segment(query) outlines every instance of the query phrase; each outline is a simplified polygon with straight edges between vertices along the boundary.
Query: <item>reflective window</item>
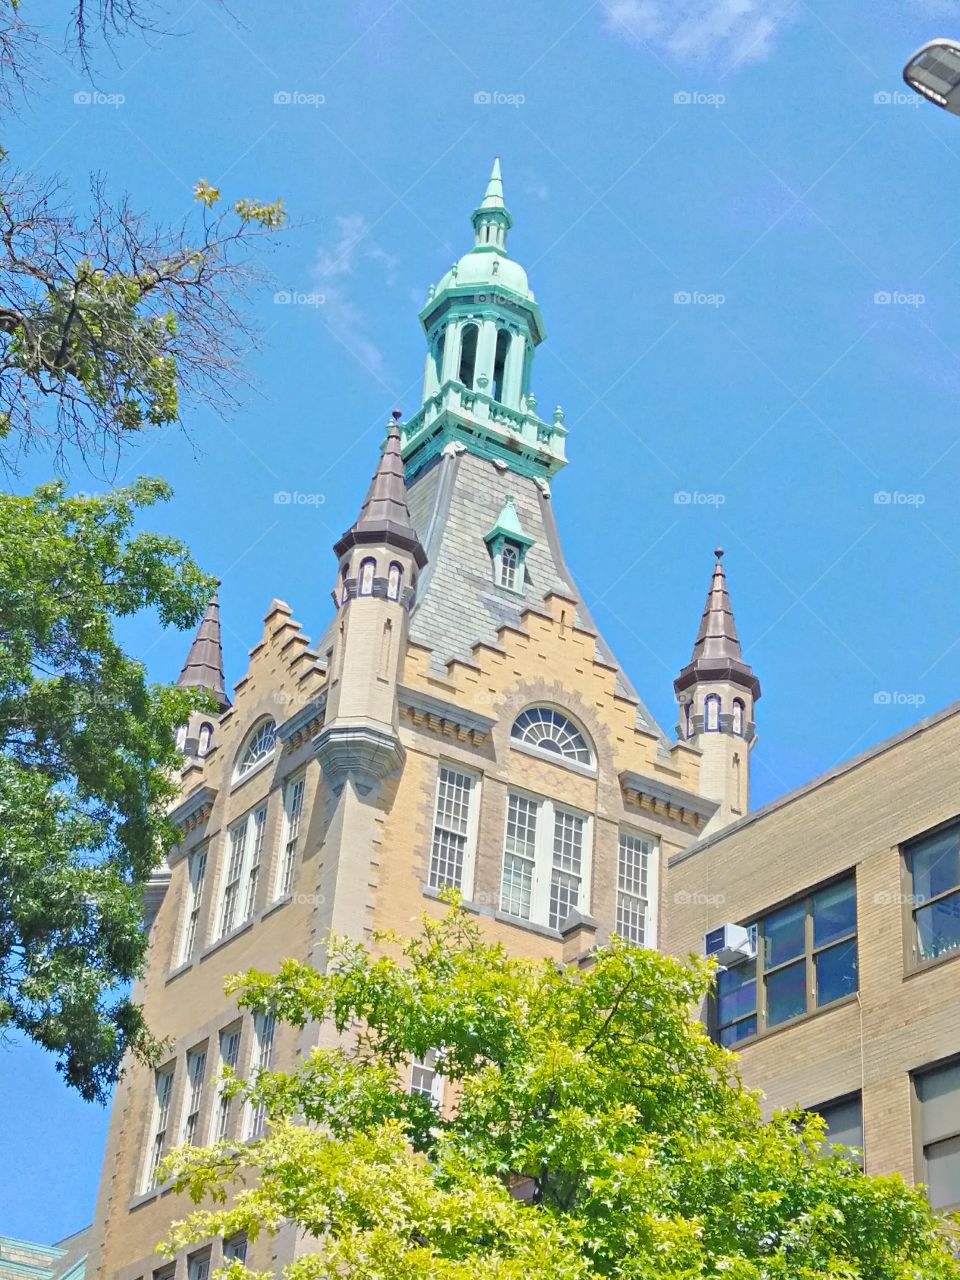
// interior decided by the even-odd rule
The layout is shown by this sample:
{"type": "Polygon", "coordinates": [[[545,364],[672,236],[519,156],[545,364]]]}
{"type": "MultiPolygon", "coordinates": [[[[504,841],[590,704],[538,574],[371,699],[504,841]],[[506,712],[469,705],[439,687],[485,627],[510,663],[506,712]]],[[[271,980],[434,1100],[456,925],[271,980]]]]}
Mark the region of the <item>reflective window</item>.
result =
{"type": "Polygon", "coordinates": [[[918,960],[932,959],[960,948],[960,824],[908,846],[906,857],[912,888],[911,903],[915,952],[918,960]]]}
{"type": "Polygon", "coordinates": [[[514,723],[511,735],[513,739],[555,755],[587,765],[592,764],[592,754],[583,734],[567,717],[560,712],[548,707],[535,707],[522,712],[514,723]]]}
{"type": "Polygon", "coordinates": [[[934,1209],[957,1209],[960,1205],[960,1062],[955,1061],[921,1073],[914,1078],[919,1111],[919,1134],[924,1166],[920,1180],[927,1184],[930,1203],[934,1209]]]}

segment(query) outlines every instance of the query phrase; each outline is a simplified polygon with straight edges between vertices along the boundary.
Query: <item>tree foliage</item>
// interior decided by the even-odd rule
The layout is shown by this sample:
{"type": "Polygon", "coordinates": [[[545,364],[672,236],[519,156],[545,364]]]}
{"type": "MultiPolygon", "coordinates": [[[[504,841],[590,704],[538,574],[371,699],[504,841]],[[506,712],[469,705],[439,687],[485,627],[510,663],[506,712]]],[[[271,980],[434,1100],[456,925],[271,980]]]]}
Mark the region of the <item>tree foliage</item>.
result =
{"type": "Polygon", "coordinates": [[[160,626],[186,627],[195,624],[213,588],[178,540],[132,529],[138,511],[170,495],[161,481],[142,480],[102,496],[65,496],[63,484],[49,484],[26,496],[0,495],[0,1027],[16,1028],[56,1054],[67,1081],[88,1098],[106,1098],[127,1049],[149,1057],[154,1047],[139,1008],[117,989],[140,974],[146,946],[141,898],[144,886],[178,833],[166,817],[181,763],[173,731],[203,699],[187,690],[147,685],[143,665],[125,655],[115,635],[115,622],[147,608],[155,610],[160,626]]]}
{"type": "MultiPolygon", "coordinates": [[[[943,1280],[960,1277],[948,1229],[933,1216],[922,1192],[896,1177],[866,1177],[845,1150],[826,1150],[821,1119],[794,1110],[764,1122],[757,1096],[740,1085],[734,1055],[714,1045],[688,1011],[704,997],[713,976],[697,959],[684,962],[614,940],[586,970],[507,956],[457,905],[442,921],[425,919],[422,934],[410,940],[378,935],[375,958],[354,942],[333,940],[325,973],[290,960],[276,976],[253,972],[231,981],[242,1006],[271,1010],[292,1025],[327,1024],[341,1033],[338,1047],[318,1049],[293,1072],[266,1072],[230,1087],[268,1113],[269,1129],[257,1143],[182,1149],[170,1157],[168,1171],[201,1207],[174,1226],[167,1248],[243,1231],[251,1238],[291,1221],[307,1236],[311,1249],[285,1269],[286,1280],[317,1280],[334,1275],[355,1280],[694,1280],[943,1280]],[[438,1048],[449,1101],[442,1114],[405,1088],[410,1059],[438,1048]]],[[[232,1280],[246,1274],[235,1261],[228,1269],[232,1280]]]]}

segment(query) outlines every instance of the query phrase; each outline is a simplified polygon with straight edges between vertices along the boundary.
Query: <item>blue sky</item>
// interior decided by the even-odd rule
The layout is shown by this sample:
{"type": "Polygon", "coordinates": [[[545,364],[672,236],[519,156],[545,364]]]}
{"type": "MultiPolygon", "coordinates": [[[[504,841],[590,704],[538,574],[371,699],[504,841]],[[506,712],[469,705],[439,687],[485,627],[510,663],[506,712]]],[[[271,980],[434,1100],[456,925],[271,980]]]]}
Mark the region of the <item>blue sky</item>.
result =
{"type": "MultiPolygon", "coordinates": [[[[416,314],[429,286],[470,243],[469,219],[496,153],[502,157],[513,253],[528,269],[548,325],[533,381],[541,409],[566,408],[571,463],[553,487],[569,561],[601,628],[662,724],[675,724],[671,680],[689,655],[717,543],[722,545],[743,645],[763,684],[752,773],[758,805],[955,699],[960,636],[960,410],[960,228],[956,203],[960,122],[910,99],[898,75],[908,53],[949,24],[956,5],[935,0],[538,0],[431,6],[420,0],[356,0],[348,5],[234,6],[239,22],[207,0],[171,12],[167,36],[122,42],[98,57],[97,101],[74,101],[91,87],[51,51],[45,89],[2,136],[18,164],[61,174],[80,198],[91,169],[160,220],[181,216],[200,176],[231,196],[283,197],[296,224],[263,264],[273,276],[253,297],[265,348],[248,359],[252,385],[230,421],[192,409],[181,432],[146,437],[122,459],[117,475],[164,474],[177,494],[149,523],[184,536],[205,568],[220,575],[228,681],[239,679],[271,597],[285,598],[312,635],[326,622],[334,567],[330,546],[358,509],[389,409],[417,410],[423,347],[416,314]],[[275,492],[320,494],[313,504],[276,505],[275,492]],[[280,291],[323,296],[322,304],[274,302],[280,291]]],[[[0,1085],[8,1102],[0,1142],[0,1232],[50,1240],[82,1226],[92,1215],[107,1114],[69,1095],[44,1056],[17,1044],[0,1049],[0,1085]]],[[[157,679],[175,678],[188,640],[140,619],[125,634],[157,679]]],[[[50,459],[35,456],[21,478],[24,487],[50,475],[50,459]]],[[[75,487],[96,487],[78,467],[75,487]]]]}

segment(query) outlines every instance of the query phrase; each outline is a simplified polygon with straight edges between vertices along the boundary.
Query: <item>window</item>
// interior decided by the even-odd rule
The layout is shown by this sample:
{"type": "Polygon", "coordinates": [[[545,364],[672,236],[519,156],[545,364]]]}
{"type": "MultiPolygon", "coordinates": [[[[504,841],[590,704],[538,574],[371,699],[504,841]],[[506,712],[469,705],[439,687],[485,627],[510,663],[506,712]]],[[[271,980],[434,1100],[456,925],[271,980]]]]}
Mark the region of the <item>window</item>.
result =
{"type": "Polygon", "coordinates": [[[704,730],[711,732],[719,731],[720,727],[721,700],[718,694],[709,694],[704,701],[704,730]]]}
{"type": "Polygon", "coordinates": [[[587,765],[592,765],[592,753],[583,734],[564,714],[547,707],[535,707],[522,712],[514,723],[511,735],[514,740],[568,760],[587,765]]]}
{"type": "MultiPolygon", "coordinates": [[[[219,1041],[221,1066],[235,1071],[238,1063],[241,1038],[241,1028],[235,1027],[220,1033],[219,1041]]],[[[232,1099],[225,1094],[222,1076],[219,1085],[214,1130],[214,1141],[219,1141],[228,1136],[232,1109],[232,1099]]]]}
{"type": "Polygon", "coordinates": [[[692,702],[689,701],[684,704],[683,711],[684,733],[685,737],[689,738],[693,736],[692,714],[692,702]]]}
{"type": "Polygon", "coordinates": [[[211,746],[213,733],[213,726],[208,722],[203,722],[200,727],[198,738],[198,751],[200,756],[205,756],[209,751],[211,746]]]}
{"type": "MultiPolygon", "coordinates": [[[[821,1116],[826,1123],[826,1143],[827,1147],[835,1145],[856,1148],[862,1151],[864,1146],[862,1108],[861,1095],[857,1095],[831,1102],[809,1109],[821,1116]]],[[[854,1157],[856,1163],[863,1165],[863,1156],[854,1157]]]]}
{"type": "Polygon", "coordinates": [[[512,590],[519,590],[518,581],[520,570],[520,555],[518,547],[514,544],[509,542],[504,542],[498,560],[498,581],[500,586],[512,590]]]}
{"type": "Polygon", "coordinates": [[[276,742],[276,726],[274,720],[266,720],[258,727],[251,736],[241,754],[235,773],[235,781],[245,776],[274,754],[276,742]]]}
{"type": "Polygon", "coordinates": [[[389,567],[388,572],[388,578],[387,595],[390,600],[399,600],[402,587],[403,575],[402,567],[397,562],[392,562],[389,567]]]}
{"type": "Polygon", "coordinates": [[[185,749],[187,734],[187,725],[184,724],[177,727],[175,734],[175,744],[179,750],[185,749]]]}
{"type": "Polygon", "coordinates": [[[205,845],[190,855],[188,872],[189,880],[187,894],[186,912],[179,958],[179,963],[184,964],[192,958],[198,931],[207,860],[207,849],[205,845]]]}
{"type": "Polygon", "coordinates": [[[911,901],[913,945],[917,961],[929,960],[956,951],[960,946],[960,823],[915,842],[906,850],[906,861],[911,880],[911,901]]]}
{"type": "Polygon", "coordinates": [[[758,958],[719,972],[717,982],[717,1026],[720,1043],[729,1047],[744,1039],[831,1004],[858,990],[856,897],[855,878],[849,877],[765,916],[756,924],[758,958]]]}
{"type": "Polygon", "coordinates": [[[187,1079],[183,1133],[182,1142],[197,1146],[198,1130],[206,1063],[206,1046],[187,1053],[187,1079]]]}
{"type": "Polygon", "coordinates": [[[253,911],[266,818],[266,805],[253,809],[228,830],[228,858],[222,895],[218,937],[223,937],[250,918],[253,911]],[[244,886],[243,914],[239,915],[241,904],[241,890],[244,886]]]}
{"type": "Polygon", "coordinates": [[[165,1152],[174,1074],[174,1068],[171,1066],[155,1073],[155,1098],[152,1137],[149,1150],[147,1170],[144,1190],[150,1190],[158,1185],[158,1169],[165,1152]]]}
{"type": "Polygon", "coordinates": [[[441,330],[435,346],[435,366],[437,382],[442,384],[443,376],[443,363],[445,347],[445,330],[441,330]]]}
{"type": "Polygon", "coordinates": [[[437,889],[447,886],[467,892],[472,888],[472,869],[476,838],[476,820],[478,807],[472,799],[479,779],[452,766],[441,765],[439,771],[433,840],[428,882],[431,887],[437,889]]]}
{"type": "Polygon", "coordinates": [[[438,1069],[438,1055],[436,1050],[430,1050],[422,1057],[415,1057],[411,1066],[409,1094],[421,1096],[429,1100],[438,1108],[442,1105],[444,1081],[438,1069]]]}
{"type": "Polygon", "coordinates": [[[504,379],[506,363],[511,340],[511,335],[506,329],[499,329],[497,335],[495,354],[493,385],[493,399],[499,402],[503,400],[504,379]]]}
{"type": "Polygon", "coordinates": [[[651,913],[651,881],[652,877],[651,858],[654,848],[653,841],[627,831],[621,831],[619,837],[617,912],[616,932],[627,941],[641,946],[653,944],[651,913]]]}
{"type": "Polygon", "coordinates": [[[284,796],[284,808],[283,835],[275,897],[284,897],[292,892],[297,861],[298,841],[305,783],[305,778],[301,777],[287,783],[284,796]]]}
{"type": "Polygon", "coordinates": [[[732,724],[733,732],[739,736],[743,736],[745,727],[745,705],[741,699],[738,698],[733,700],[733,720],[732,724]]]}
{"type": "Polygon", "coordinates": [[[501,911],[508,915],[545,924],[558,930],[575,909],[588,909],[587,862],[589,821],[586,816],[559,806],[552,801],[511,793],[508,803],[501,890],[501,911]]]}
{"type": "Polygon", "coordinates": [[[237,1235],[224,1243],[223,1250],[224,1258],[227,1263],[234,1261],[238,1261],[242,1264],[246,1263],[247,1249],[247,1239],[245,1235],[237,1235]]]}
{"type": "Polygon", "coordinates": [[[919,1143],[922,1155],[921,1180],[927,1184],[930,1203],[934,1209],[957,1209],[960,1205],[960,1061],[954,1061],[917,1075],[914,1081],[919,1110],[919,1143]]]}
{"type": "Polygon", "coordinates": [[[187,1268],[188,1274],[187,1280],[208,1280],[210,1273],[210,1254],[208,1250],[202,1253],[189,1255],[187,1268]]]}
{"type": "Polygon", "coordinates": [[[458,379],[463,386],[469,389],[473,388],[474,382],[478,337],[478,326],[471,323],[464,328],[461,341],[461,350],[458,379]]]}
{"type": "Polygon", "coordinates": [[[359,573],[358,594],[362,596],[368,596],[373,594],[373,590],[376,561],[372,558],[366,558],[361,563],[359,573]]]}
{"type": "MultiPolygon", "coordinates": [[[[269,1071],[272,1059],[275,1029],[275,1016],[272,1011],[258,1012],[255,1016],[256,1050],[254,1065],[254,1072],[269,1071]]],[[[252,1139],[261,1137],[264,1131],[266,1110],[262,1101],[252,1107],[249,1118],[248,1137],[252,1139]]]]}

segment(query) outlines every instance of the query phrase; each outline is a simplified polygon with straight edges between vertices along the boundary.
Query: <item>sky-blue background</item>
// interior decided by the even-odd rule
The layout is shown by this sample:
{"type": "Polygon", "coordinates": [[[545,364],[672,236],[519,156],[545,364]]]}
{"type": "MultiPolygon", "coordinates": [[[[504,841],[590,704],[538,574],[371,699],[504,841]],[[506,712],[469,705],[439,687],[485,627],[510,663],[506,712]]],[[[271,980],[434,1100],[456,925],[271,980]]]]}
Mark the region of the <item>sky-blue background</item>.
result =
{"type": "MultiPolygon", "coordinates": [[[[236,19],[208,0],[196,0],[168,16],[168,35],[99,52],[96,90],[123,103],[74,101],[91,86],[53,52],[43,59],[49,81],[1,138],[21,166],[62,174],[79,199],[92,169],[160,220],[182,215],[200,176],[234,196],[283,197],[296,224],[264,263],[274,278],[255,294],[254,313],[266,345],[247,362],[253,385],[230,421],[191,409],[187,430],[146,437],[120,461],[116,477],[162,473],[177,493],[148,523],[184,536],[205,568],[219,574],[228,682],[239,678],[271,597],[285,598],[313,636],[326,620],[335,565],[329,546],[357,512],[389,409],[417,410],[423,346],[416,315],[429,286],[472,241],[468,218],[498,152],[514,225],[509,249],[528,269],[547,321],[533,380],[542,411],[565,406],[571,464],[553,486],[568,558],[601,628],[663,725],[675,724],[671,680],[689,655],[717,543],[722,543],[744,650],[764,683],[753,764],[754,804],[760,804],[955,699],[960,638],[960,415],[960,220],[957,206],[960,121],[908,100],[898,75],[907,53],[960,15],[948,0],[533,0],[441,5],[412,0],[236,5],[236,19]],[[274,303],[277,290],[323,295],[323,305],[274,303]],[[316,504],[276,505],[276,491],[317,494],[316,504]]],[[[92,1215],[107,1114],[67,1092],[44,1055],[20,1044],[0,1048],[0,1231],[47,1242],[85,1225],[92,1215]]],[[[175,678],[188,640],[140,619],[125,634],[157,679],[175,678]]],[[[50,475],[50,459],[34,457],[23,473],[23,486],[50,475]]],[[[77,467],[71,482],[91,490],[97,482],[77,467]]]]}

